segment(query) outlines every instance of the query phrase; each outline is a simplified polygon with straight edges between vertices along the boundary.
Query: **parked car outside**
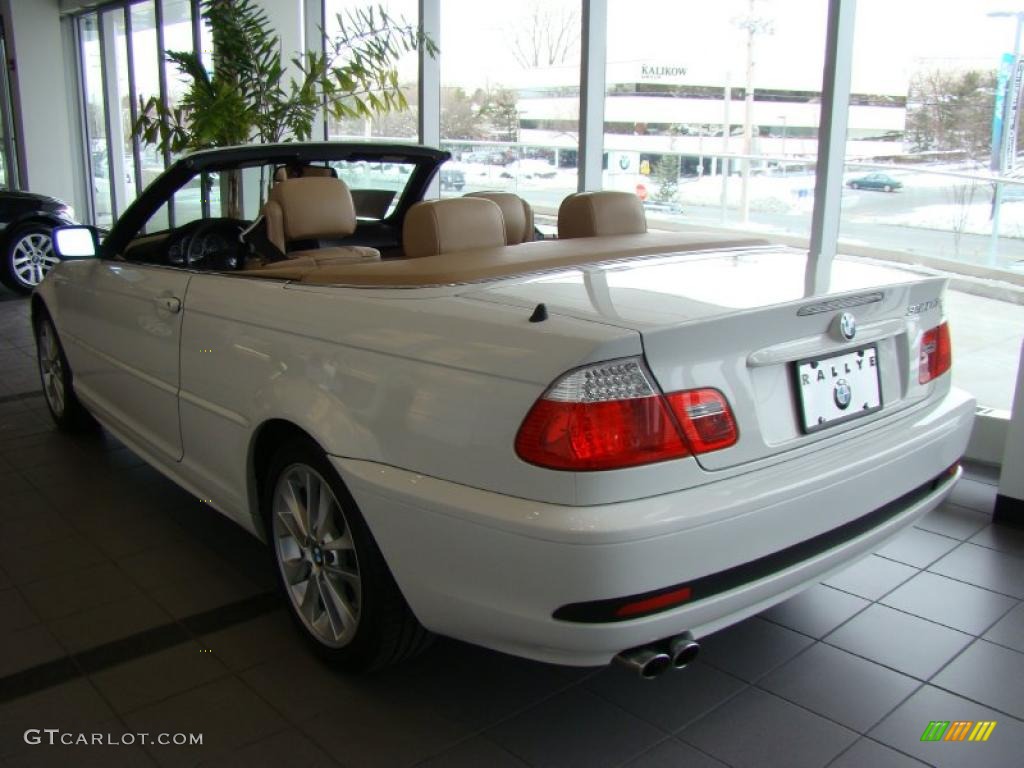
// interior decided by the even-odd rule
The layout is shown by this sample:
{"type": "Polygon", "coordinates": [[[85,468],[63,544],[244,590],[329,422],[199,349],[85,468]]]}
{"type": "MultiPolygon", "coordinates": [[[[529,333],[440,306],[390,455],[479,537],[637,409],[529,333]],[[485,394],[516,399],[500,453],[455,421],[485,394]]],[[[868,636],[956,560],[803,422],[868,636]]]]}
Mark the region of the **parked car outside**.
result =
{"type": "Polygon", "coordinates": [[[880,190],[886,192],[893,192],[903,187],[902,182],[886,174],[880,173],[874,173],[852,179],[847,182],[847,186],[852,189],[861,189],[880,190]]]}
{"type": "Polygon", "coordinates": [[[509,243],[513,216],[526,225],[526,210],[513,197],[422,199],[448,152],[388,144],[290,143],[202,151],[180,159],[138,197],[103,240],[88,226],[54,230],[60,262],[32,296],[31,308],[45,402],[59,428],[73,430],[101,423],[153,466],[270,545],[268,561],[292,618],[315,652],[348,670],[374,669],[411,656],[436,633],[536,660],[582,667],[617,659],[647,678],[690,663],[700,638],[774,605],[871,553],[946,499],[957,480],[975,409],[974,399],[951,385],[951,345],[944,310],[945,279],[841,258],[832,265],[830,288],[812,296],[805,291],[808,254],[758,239],[705,231],[651,233],[635,195],[623,192],[581,193],[562,202],[558,239],[509,243]],[[204,172],[266,167],[275,182],[262,216],[254,221],[214,217],[159,231],[145,227],[171,195],[204,172]],[[340,164],[385,159],[411,167],[383,218],[356,218],[351,190],[329,171],[340,164]]]}
{"type": "Polygon", "coordinates": [[[0,281],[8,288],[19,293],[28,294],[35,288],[58,261],[52,247],[51,230],[55,226],[73,223],[75,214],[71,206],[58,199],[44,195],[20,191],[0,190],[0,252],[3,256],[3,263],[0,267],[0,281]]]}
{"type": "Polygon", "coordinates": [[[442,167],[439,174],[440,178],[440,185],[442,190],[453,189],[460,191],[465,187],[465,174],[461,169],[453,168],[444,168],[442,167]]]}

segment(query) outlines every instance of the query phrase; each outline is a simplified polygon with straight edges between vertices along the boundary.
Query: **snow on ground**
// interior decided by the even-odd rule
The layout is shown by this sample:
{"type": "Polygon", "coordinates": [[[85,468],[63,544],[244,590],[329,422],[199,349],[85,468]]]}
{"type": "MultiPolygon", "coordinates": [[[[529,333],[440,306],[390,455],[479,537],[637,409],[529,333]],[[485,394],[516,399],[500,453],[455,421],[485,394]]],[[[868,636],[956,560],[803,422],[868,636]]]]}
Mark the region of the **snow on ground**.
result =
{"type": "MultiPolygon", "coordinates": [[[[926,205],[884,216],[848,217],[851,221],[881,223],[954,232],[985,235],[992,233],[991,202],[986,200],[960,204],[955,203],[926,205]]],[[[1024,238],[1024,200],[1004,204],[1001,208],[1000,223],[1000,236],[1024,238]]]]}

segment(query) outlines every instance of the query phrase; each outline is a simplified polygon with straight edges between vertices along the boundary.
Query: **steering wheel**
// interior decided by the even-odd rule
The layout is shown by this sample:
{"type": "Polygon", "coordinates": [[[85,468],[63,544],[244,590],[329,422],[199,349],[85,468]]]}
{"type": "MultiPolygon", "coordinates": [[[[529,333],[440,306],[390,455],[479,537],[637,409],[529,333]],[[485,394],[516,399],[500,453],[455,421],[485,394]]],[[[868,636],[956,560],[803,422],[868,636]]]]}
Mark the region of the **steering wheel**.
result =
{"type": "Polygon", "coordinates": [[[189,267],[207,269],[215,271],[230,271],[244,269],[246,257],[246,246],[241,242],[239,235],[250,223],[244,220],[228,218],[215,218],[191,222],[178,230],[175,239],[168,247],[168,259],[171,263],[189,267]]]}

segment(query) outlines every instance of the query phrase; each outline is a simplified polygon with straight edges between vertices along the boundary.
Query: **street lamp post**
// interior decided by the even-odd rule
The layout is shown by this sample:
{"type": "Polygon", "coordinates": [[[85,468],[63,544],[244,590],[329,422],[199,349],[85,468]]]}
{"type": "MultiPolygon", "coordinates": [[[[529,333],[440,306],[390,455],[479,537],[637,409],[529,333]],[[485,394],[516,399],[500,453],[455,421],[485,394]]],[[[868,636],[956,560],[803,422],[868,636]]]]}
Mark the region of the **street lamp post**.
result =
{"type": "Polygon", "coordinates": [[[1013,134],[1015,142],[1016,130],[1011,130],[1010,119],[1018,117],[1019,111],[1012,111],[1012,104],[1015,97],[1012,89],[1015,87],[1016,72],[1020,62],[1022,29],[1024,31],[1024,11],[996,11],[986,14],[992,18],[1016,18],[1016,27],[1013,56],[1013,63],[1007,87],[1007,96],[1004,100],[1002,127],[998,149],[997,174],[994,194],[992,216],[992,230],[989,254],[989,265],[994,267],[997,263],[1000,222],[1000,212],[1003,192],[1002,185],[998,179],[1007,171],[1007,151],[1016,153],[1016,147],[1008,147],[1009,135],[1013,134]]]}
{"type": "Polygon", "coordinates": [[[781,152],[782,160],[782,175],[785,176],[787,171],[786,158],[786,147],[788,123],[787,116],[785,115],[780,115],[779,118],[782,122],[781,152]]]}

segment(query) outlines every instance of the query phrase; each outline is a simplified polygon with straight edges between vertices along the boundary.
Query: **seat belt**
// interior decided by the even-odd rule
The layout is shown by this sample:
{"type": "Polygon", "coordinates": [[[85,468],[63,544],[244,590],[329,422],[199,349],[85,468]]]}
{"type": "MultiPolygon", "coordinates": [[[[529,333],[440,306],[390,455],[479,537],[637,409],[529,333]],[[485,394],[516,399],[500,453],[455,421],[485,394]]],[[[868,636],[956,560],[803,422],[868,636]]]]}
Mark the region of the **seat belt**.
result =
{"type": "Polygon", "coordinates": [[[259,256],[272,263],[283,261],[287,259],[287,255],[268,238],[265,217],[261,215],[255,220],[251,226],[241,232],[239,236],[241,241],[247,245],[259,256]]]}

